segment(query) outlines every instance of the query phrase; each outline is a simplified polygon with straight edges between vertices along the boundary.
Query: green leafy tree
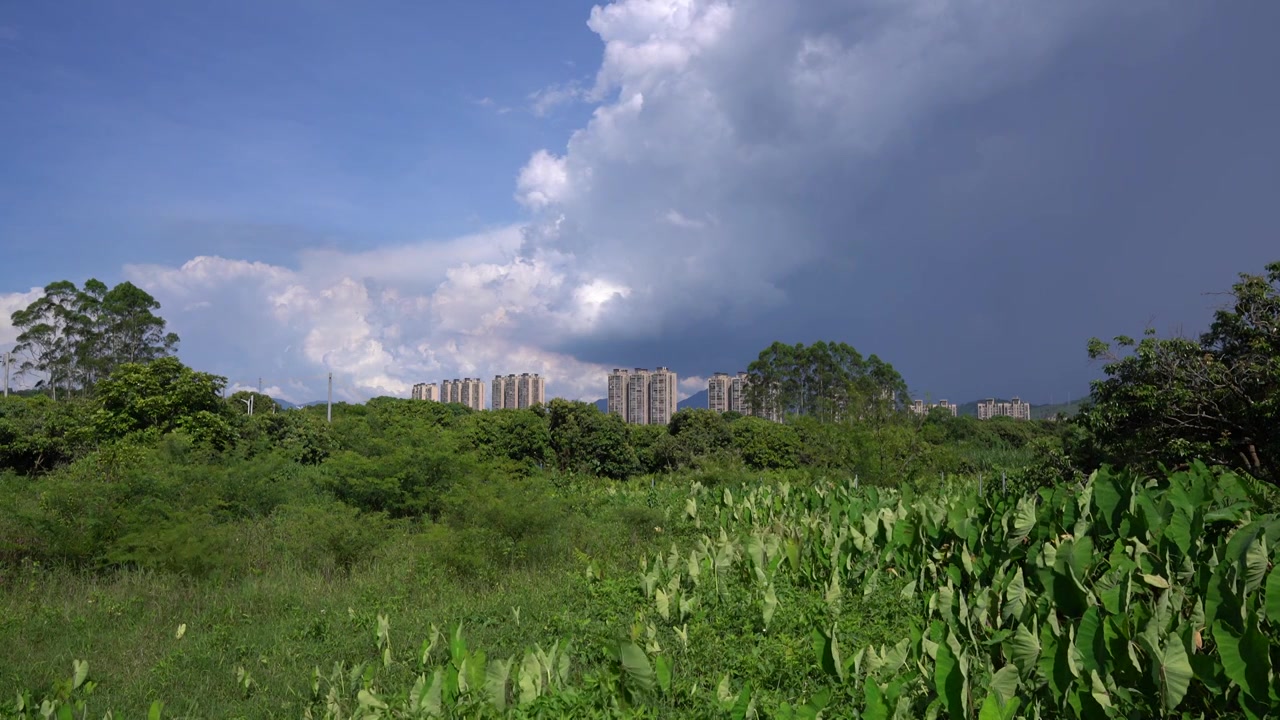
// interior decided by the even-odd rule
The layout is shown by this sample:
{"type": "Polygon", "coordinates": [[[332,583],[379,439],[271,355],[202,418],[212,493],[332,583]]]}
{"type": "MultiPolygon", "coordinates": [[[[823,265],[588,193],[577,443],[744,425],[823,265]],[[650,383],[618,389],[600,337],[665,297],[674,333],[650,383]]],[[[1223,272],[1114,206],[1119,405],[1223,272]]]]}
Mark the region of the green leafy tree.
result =
{"type": "Polygon", "coordinates": [[[665,446],[667,441],[674,441],[665,425],[655,425],[627,424],[629,442],[635,451],[640,472],[652,473],[670,470],[673,466],[669,464],[665,446]]]}
{"type": "Polygon", "coordinates": [[[249,411],[248,401],[252,400],[253,414],[257,416],[272,414],[280,410],[280,405],[268,395],[250,391],[241,390],[231,394],[226,400],[226,404],[232,414],[241,415],[247,415],[249,411]]]}
{"type": "Polygon", "coordinates": [[[76,315],[76,285],[68,281],[58,281],[45,286],[42,295],[25,308],[11,314],[11,323],[20,331],[14,351],[20,358],[17,368],[19,376],[40,375],[37,387],[44,387],[56,399],[59,385],[69,390],[73,381],[77,322],[76,315]]]}
{"type": "Polygon", "coordinates": [[[636,470],[638,463],[634,448],[630,445],[627,427],[619,416],[602,413],[592,404],[554,398],[548,405],[548,418],[552,449],[557,467],[562,471],[585,472],[617,479],[625,478],[636,470]]]}
{"type": "Polygon", "coordinates": [[[1232,289],[1230,305],[1217,311],[1210,329],[1197,340],[1183,337],[1159,338],[1149,329],[1140,341],[1127,337],[1115,338],[1114,346],[1094,338],[1089,343],[1090,358],[1106,360],[1105,378],[1094,382],[1090,402],[1076,419],[1089,433],[1075,448],[1075,456],[1091,467],[1108,461],[1149,471],[1159,464],[1183,465],[1195,458],[1236,468],[1273,484],[1280,484],[1280,347],[1280,262],[1268,264],[1264,275],[1242,274],[1232,289]]]}
{"type": "Polygon", "coordinates": [[[541,467],[551,459],[551,438],[547,421],[538,413],[529,409],[505,409],[488,412],[472,413],[460,419],[459,430],[466,443],[486,458],[508,459],[529,467],[541,467]]]}
{"type": "Polygon", "coordinates": [[[105,342],[100,354],[108,359],[108,370],[118,364],[146,362],[171,354],[179,342],[178,335],[166,331],[166,321],[153,312],[160,309],[160,303],[152,296],[131,283],[125,282],[115,286],[101,298],[101,303],[105,342]]]}
{"type": "Polygon", "coordinates": [[[87,423],[88,407],[85,402],[59,403],[42,394],[29,397],[0,398],[0,471],[10,469],[23,474],[40,473],[70,462],[84,451],[88,443],[87,423]]]}
{"type": "Polygon", "coordinates": [[[58,388],[68,395],[78,390],[87,390],[121,364],[151,361],[171,354],[180,340],[175,334],[165,332],[165,320],[154,313],[161,305],[150,295],[127,281],[109,289],[99,280],[89,279],[81,290],[71,281],[59,281],[46,286],[41,296],[26,307],[12,314],[11,321],[20,332],[15,350],[20,358],[18,374],[38,376],[38,387],[47,389],[56,400],[58,388]]]}
{"type": "Polygon", "coordinates": [[[240,434],[253,446],[251,451],[255,454],[276,451],[296,462],[305,465],[317,465],[324,461],[336,448],[330,425],[320,416],[298,411],[288,411],[275,413],[255,414],[252,418],[242,416],[240,434]]]}
{"type": "Polygon", "coordinates": [[[765,349],[748,367],[750,382],[747,392],[748,404],[759,414],[795,414],[829,420],[865,416],[869,413],[882,414],[896,410],[906,393],[905,382],[892,366],[874,355],[865,358],[848,344],[820,342],[810,346],[799,344],[791,346],[776,342],[765,349]]]}
{"type": "Polygon", "coordinates": [[[758,469],[787,469],[797,467],[801,449],[800,438],[795,428],[791,426],[774,423],[758,418],[747,417],[734,422],[731,429],[733,444],[740,453],[744,462],[750,467],[758,469]]]}
{"type": "Polygon", "coordinates": [[[708,456],[725,450],[731,446],[733,438],[726,420],[720,413],[707,409],[684,409],[675,413],[668,425],[669,432],[690,456],[708,456]]]}
{"type": "Polygon", "coordinates": [[[194,371],[175,358],[167,357],[145,364],[128,363],[118,367],[98,384],[96,397],[99,408],[94,417],[94,425],[97,436],[107,439],[143,432],[162,434],[181,428],[199,437],[221,443],[227,441],[230,431],[221,394],[227,379],[212,374],[194,371]]]}

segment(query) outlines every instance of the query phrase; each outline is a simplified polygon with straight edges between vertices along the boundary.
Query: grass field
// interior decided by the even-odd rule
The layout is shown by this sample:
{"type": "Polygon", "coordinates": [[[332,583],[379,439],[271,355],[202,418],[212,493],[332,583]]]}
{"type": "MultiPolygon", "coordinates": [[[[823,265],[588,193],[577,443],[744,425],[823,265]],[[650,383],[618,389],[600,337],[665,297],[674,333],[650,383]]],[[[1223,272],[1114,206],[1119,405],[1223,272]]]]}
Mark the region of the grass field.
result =
{"type": "MultiPolygon", "coordinates": [[[[162,572],[127,571],[98,573],[32,566],[6,573],[0,597],[0,655],[10,659],[0,670],[0,690],[7,699],[26,689],[38,693],[71,673],[72,659],[87,660],[97,686],[89,704],[97,713],[111,707],[117,717],[142,717],[153,701],[163,701],[165,717],[299,717],[310,700],[313,669],[329,670],[335,661],[353,665],[377,656],[374,630],[380,613],[391,620],[391,646],[403,659],[384,682],[413,684],[415,657],[434,626],[447,634],[461,624],[468,642],[495,657],[518,656],[528,648],[567,641],[590,656],[626,632],[648,605],[635,580],[642,558],[677,547],[686,553],[698,533],[681,516],[690,480],[678,477],[657,484],[605,485],[578,491],[575,507],[557,520],[552,532],[571,535],[571,542],[535,542],[507,564],[478,568],[456,557],[481,550],[440,541],[435,531],[397,527],[388,541],[349,572],[310,569],[269,558],[272,529],[265,524],[243,526],[243,552],[263,558],[268,571],[193,580],[162,572]],[[242,668],[252,682],[236,681],[242,668]]],[[[721,621],[693,627],[689,646],[707,648],[691,663],[713,683],[725,672],[742,672],[743,658],[800,666],[798,655],[808,656],[808,628],[757,644],[752,628],[732,625],[759,612],[747,606],[719,613],[721,621]],[[737,645],[744,655],[723,652],[737,645]]],[[[884,640],[904,631],[908,618],[891,595],[866,600],[862,623],[848,627],[852,636],[884,640]]]]}

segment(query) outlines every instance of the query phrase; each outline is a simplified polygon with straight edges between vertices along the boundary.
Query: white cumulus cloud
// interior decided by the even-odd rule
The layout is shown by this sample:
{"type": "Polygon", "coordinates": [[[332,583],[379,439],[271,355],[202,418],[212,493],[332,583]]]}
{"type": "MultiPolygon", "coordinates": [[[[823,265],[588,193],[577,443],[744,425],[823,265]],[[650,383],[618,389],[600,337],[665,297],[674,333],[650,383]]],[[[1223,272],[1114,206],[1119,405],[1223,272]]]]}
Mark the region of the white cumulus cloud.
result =
{"type": "MultiPolygon", "coordinates": [[[[296,399],[317,398],[327,372],[334,372],[339,397],[356,398],[383,393],[406,395],[413,382],[531,370],[548,376],[550,392],[572,397],[601,398],[607,366],[577,360],[572,347],[591,338],[656,339],[665,331],[739,319],[786,301],[785,282],[824,257],[856,258],[864,242],[855,208],[874,185],[878,163],[937,113],[1026,79],[1074,38],[1110,17],[1145,5],[1086,0],[1053,3],[998,0],[618,0],[593,8],[587,23],[603,44],[602,57],[589,90],[569,79],[530,98],[539,113],[569,99],[595,103],[591,118],[559,148],[537,149],[515,176],[514,199],[530,212],[529,222],[454,239],[355,252],[320,250],[303,253],[292,267],[209,255],[178,266],[130,265],[125,275],[160,298],[192,364],[233,374],[235,382],[254,387],[259,376],[296,399]]],[[[680,382],[684,396],[705,388],[705,378],[693,374],[680,382]]],[[[0,320],[0,344],[13,337],[0,320]]],[[[19,300],[0,295],[0,310],[19,300]]]]}

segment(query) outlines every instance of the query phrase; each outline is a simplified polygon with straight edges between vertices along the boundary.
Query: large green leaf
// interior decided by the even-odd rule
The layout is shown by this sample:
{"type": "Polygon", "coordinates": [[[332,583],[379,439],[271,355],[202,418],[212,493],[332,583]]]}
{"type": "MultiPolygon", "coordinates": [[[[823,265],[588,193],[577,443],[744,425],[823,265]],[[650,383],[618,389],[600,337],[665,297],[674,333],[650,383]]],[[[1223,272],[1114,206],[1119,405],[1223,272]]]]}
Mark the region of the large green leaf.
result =
{"type": "Polygon", "coordinates": [[[1217,643],[1225,674],[1245,692],[1260,703],[1269,699],[1269,679],[1270,671],[1269,644],[1250,617],[1244,633],[1239,633],[1222,622],[1214,623],[1213,637],[1217,643]]]}
{"type": "Polygon", "coordinates": [[[1268,568],[1268,561],[1265,535],[1260,534],[1248,547],[1245,551],[1243,559],[1243,576],[1245,584],[1244,591],[1246,595],[1258,589],[1262,585],[1265,574],[1268,568]]]}
{"type": "Polygon", "coordinates": [[[1178,506],[1174,512],[1165,530],[1165,536],[1171,540],[1184,556],[1188,554],[1192,544],[1192,526],[1189,514],[1193,509],[1189,507],[1185,509],[1178,506]]]}
{"type": "Polygon", "coordinates": [[[887,720],[889,716],[889,709],[877,684],[873,679],[869,678],[864,683],[864,707],[862,715],[863,720],[887,720]]]}
{"type": "Polygon", "coordinates": [[[643,649],[633,642],[628,641],[621,643],[619,654],[623,670],[629,682],[635,687],[647,691],[653,689],[655,682],[655,675],[652,667],[643,649]]]}
{"type": "Polygon", "coordinates": [[[1265,606],[1266,615],[1268,620],[1273,626],[1280,627],[1280,566],[1272,569],[1267,579],[1266,585],[1265,606]]]}
{"type": "Polygon", "coordinates": [[[1022,568],[1017,566],[1005,592],[1006,599],[1001,609],[1001,613],[1006,622],[1011,624],[1021,619],[1023,611],[1029,600],[1029,596],[1025,584],[1022,568]]]}
{"type": "Polygon", "coordinates": [[[672,677],[672,670],[671,661],[665,656],[660,655],[655,658],[655,673],[658,686],[664,694],[670,692],[672,677]]]}
{"type": "Polygon", "coordinates": [[[1257,566],[1250,564],[1252,559],[1250,555],[1254,545],[1266,533],[1266,523],[1262,521],[1256,521],[1248,524],[1234,532],[1229,539],[1222,558],[1222,565],[1227,566],[1234,566],[1238,568],[1239,576],[1246,581],[1245,594],[1260,585],[1262,578],[1256,575],[1257,566]],[[1257,582],[1252,587],[1248,587],[1251,580],[1257,582]]]}
{"type": "Polygon", "coordinates": [[[965,699],[966,688],[963,652],[958,652],[958,645],[953,636],[949,636],[946,641],[940,643],[938,647],[935,668],[935,688],[949,715],[954,718],[966,717],[965,699]]]}
{"type": "Polygon", "coordinates": [[[1180,639],[1176,636],[1170,636],[1159,661],[1159,669],[1161,680],[1161,700],[1166,713],[1174,711],[1187,693],[1193,673],[1187,653],[1180,639]]]}
{"type": "Polygon", "coordinates": [[[1084,669],[1088,671],[1094,671],[1102,669],[1106,664],[1106,648],[1101,628],[1101,620],[1097,606],[1091,606],[1085,613],[1080,622],[1075,637],[1075,645],[1080,654],[1084,669]]]}
{"type": "Polygon", "coordinates": [[[1001,707],[1010,703],[1016,695],[1020,683],[1018,667],[1011,665],[1006,665],[994,674],[990,681],[990,690],[999,696],[1001,703],[1001,707]]]}
{"type": "Polygon", "coordinates": [[[1020,671],[1024,677],[1032,673],[1037,664],[1041,648],[1039,639],[1024,625],[1019,625],[1016,629],[1014,635],[1007,643],[1006,652],[1011,661],[1020,671]]]}
{"type": "Polygon", "coordinates": [[[1097,510],[1095,516],[1103,522],[1105,527],[1114,532],[1118,527],[1121,514],[1128,504],[1128,486],[1123,476],[1109,473],[1104,475],[1096,475],[1093,480],[1093,501],[1097,510]]]}
{"type": "Polygon", "coordinates": [[[763,601],[762,616],[764,626],[767,631],[778,605],[778,599],[772,583],[770,583],[765,592],[763,601]]]}
{"type": "Polygon", "coordinates": [[[512,659],[504,660],[495,659],[487,665],[484,685],[486,694],[496,709],[500,712],[505,710],[507,703],[507,688],[512,659]]]}

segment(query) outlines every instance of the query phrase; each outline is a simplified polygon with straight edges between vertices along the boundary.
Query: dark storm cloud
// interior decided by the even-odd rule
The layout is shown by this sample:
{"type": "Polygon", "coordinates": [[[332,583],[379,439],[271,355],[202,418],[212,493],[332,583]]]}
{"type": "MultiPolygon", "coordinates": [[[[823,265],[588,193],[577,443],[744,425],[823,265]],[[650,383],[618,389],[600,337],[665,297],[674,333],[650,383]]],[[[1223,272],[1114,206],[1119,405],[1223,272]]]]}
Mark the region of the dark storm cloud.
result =
{"type": "MultiPolygon", "coordinates": [[[[845,155],[817,165],[781,198],[797,235],[822,247],[819,254],[775,279],[787,301],[754,313],[746,324],[728,316],[667,329],[660,340],[605,335],[576,343],[571,349],[586,361],[667,364],[688,375],[740,369],[769,341],[846,340],[865,353],[876,352],[900,368],[915,391],[961,400],[1017,393],[1041,403],[1083,393],[1097,372],[1083,352],[1091,335],[1137,334],[1150,319],[1160,331],[1200,332],[1216,300],[1203,293],[1227,289],[1239,271],[1256,271],[1280,254],[1275,228],[1280,187],[1280,92],[1273,76],[1280,54],[1268,31],[1280,18],[1276,5],[1214,5],[1212,11],[1082,32],[1033,75],[1006,88],[932,113],[917,123],[909,137],[875,154],[845,155]]],[[[790,127],[765,112],[757,116],[766,135],[769,126],[790,127]]]]}

